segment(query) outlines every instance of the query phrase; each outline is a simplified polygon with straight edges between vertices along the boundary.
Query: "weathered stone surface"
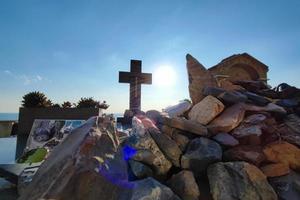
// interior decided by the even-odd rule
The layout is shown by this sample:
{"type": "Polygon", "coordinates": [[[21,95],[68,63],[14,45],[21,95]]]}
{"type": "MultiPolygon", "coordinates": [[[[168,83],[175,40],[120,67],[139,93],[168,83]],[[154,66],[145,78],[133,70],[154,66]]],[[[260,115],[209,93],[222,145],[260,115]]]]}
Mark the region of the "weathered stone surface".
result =
{"type": "Polygon", "coordinates": [[[263,127],[265,127],[263,122],[267,119],[265,115],[261,114],[256,114],[248,116],[245,120],[244,118],[243,122],[237,127],[230,133],[236,138],[240,140],[238,141],[242,144],[249,145],[257,145],[261,144],[261,140],[260,136],[262,135],[263,131],[262,132],[263,127]]]}
{"type": "Polygon", "coordinates": [[[209,86],[216,86],[217,84],[210,71],[209,71],[193,57],[187,53],[186,57],[187,65],[186,63],[188,73],[189,81],[189,90],[190,96],[194,105],[201,101],[204,97],[202,93],[204,87],[209,86]]]}
{"type": "Polygon", "coordinates": [[[247,96],[239,92],[235,91],[230,91],[232,92],[226,92],[222,93],[216,97],[226,104],[234,104],[242,102],[246,102],[248,100],[247,96]]]}
{"type": "Polygon", "coordinates": [[[160,127],[163,122],[163,118],[164,114],[156,110],[151,110],[147,111],[145,115],[146,115],[146,117],[152,120],[157,127],[160,127]]]}
{"type": "Polygon", "coordinates": [[[276,163],[278,164],[269,164],[264,166],[260,168],[263,173],[268,177],[276,177],[286,175],[290,173],[290,170],[288,165],[280,163],[276,163]]]}
{"type": "MultiPolygon", "coordinates": [[[[166,186],[160,183],[154,179],[150,177],[145,179],[133,182],[133,184],[130,190],[124,191],[120,196],[120,200],[180,200],[180,198],[175,194],[174,194],[172,190],[166,186]]],[[[99,199],[100,195],[98,198],[99,199]]]]}
{"type": "Polygon", "coordinates": [[[229,132],[238,126],[243,119],[244,117],[245,111],[243,105],[244,104],[236,104],[228,108],[210,123],[209,124],[207,127],[211,133],[216,134],[222,132],[229,132]]]}
{"type": "Polygon", "coordinates": [[[224,110],[224,107],[223,103],[216,98],[212,96],[208,95],[210,96],[207,96],[198,103],[195,105],[193,107],[189,113],[189,119],[192,120],[196,121],[201,124],[206,125],[224,110]]]}
{"type": "Polygon", "coordinates": [[[204,87],[203,91],[203,95],[207,96],[210,95],[216,97],[217,97],[221,94],[225,92],[226,92],[226,90],[222,88],[216,87],[215,87],[208,86],[204,87]]]}
{"type": "Polygon", "coordinates": [[[174,130],[172,134],[172,138],[177,144],[183,153],[185,151],[186,147],[190,140],[189,141],[188,137],[183,134],[182,135],[182,131],[175,129],[174,130]]]}
{"type": "Polygon", "coordinates": [[[192,104],[188,101],[184,101],[186,100],[182,101],[175,105],[167,107],[168,108],[163,109],[164,112],[167,113],[168,116],[172,118],[173,117],[180,117],[184,115],[184,113],[188,111],[192,106],[192,104]]]}
{"type": "Polygon", "coordinates": [[[218,85],[222,88],[228,91],[244,90],[244,88],[239,85],[237,85],[233,84],[230,80],[224,79],[218,81],[218,85]]]}
{"type": "Polygon", "coordinates": [[[300,175],[296,173],[293,171],[292,171],[287,175],[278,177],[268,178],[269,182],[275,190],[279,198],[279,199],[286,200],[296,200],[300,199],[300,175]]]}
{"type": "Polygon", "coordinates": [[[273,103],[270,103],[266,106],[257,106],[250,104],[248,104],[244,105],[244,107],[246,111],[261,112],[268,112],[277,113],[283,115],[285,115],[287,113],[285,109],[273,103]]]}
{"type": "Polygon", "coordinates": [[[285,142],[275,142],[266,146],[263,150],[264,153],[268,161],[275,163],[282,163],[287,165],[292,169],[300,171],[300,149],[293,145],[289,143],[285,142]]]}
{"type": "Polygon", "coordinates": [[[152,152],[151,150],[143,149],[139,149],[141,150],[137,150],[131,158],[132,159],[138,161],[139,161],[148,165],[157,164],[159,164],[160,163],[158,159],[156,159],[156,157],[152,152]]]}
{"type": "Polygon", "coordinates": [[[226,147],[231,147],[235,146],[239,144],[239,141],[234,138],[234,137],[227,133],[220,133],[218,134],[212,138],[220,144],[226,147]]]}
{"type": "Polygon", "coordinates": [[[258,137],[262,135],[262,133],[261,126],[259,125],[251,125],[249,126],[243,125],[241,126],[240,126],[233,130],[232,135],[236,138],[241,138],[249,136],[258,136],[258,137]]]}
{"type": "Polygon", "coordinates": [[[170,127],[176,128],[185,131],[187,131],[194,134],[201,136],[209,136],[208,133],[209,135],[207,128],[204,126],[192,120],[188,120],[184,118],[164,118],[164,124],[170,127]]]}
{"type": "Polygon", "coordinates": [[[291,114],[287,116],[284,121],[285,121],[285,124],[294,132],[300,135],[300,117],[298,117],[298,116],[294,114],[291,114]]]}
{"type": "Polygon", "coordinates": [[[220,161],[222,158],[222,150],[219,144],[212,140],[206,138],[200,137],[202,138],[198,138],[191,140],[187,147],[185,154],[181,156],[181,167],[184,169],[190,169],[194,174],[197,177],[205,172],[209,164],[220,161]]]}
{"type": "Polygon", "coordinates": [[[154,140],[153,139],[150,135],[151,134],[147,134],[143,137],[131,136],[126,142],[125,144],[137,150],[147,150],[151,152],[152,154],[147,153],[147,151],[142,151],[142,153],[145,153],[139,155],[141,159],[137,159],[137,158],[134,154],[133,158],[135,160],[143,162],[151,166],[154,170],[155,175],[159,176],[163,176],[166,175],[170,168],[171,168],[172,164],[165,156],[161,151],[154,140]],[[153,154],[155,157],[155,159],[151,159],[154,157],[150,156],[153,154]]]}
{"type": "Polygon", "coordinates": [[[263,200],[276,200],[277,196],[272,187],[269,185],[265,175],[256,167],[252,165],[245,162],[228,162],[224,163],[221,162],[210,165],[207,171],[210,185],[210,190],[214,200],[234,200],[232,199],[241,200],[239,199],[248,200],[258,199],[263,200]]]}
{"type": "Polygon", "coordinates": [[[249,162],[257,166],[259,166],[265,159],[265,157],[261,147],[259,146],[239,146],[232,148],[224,152],[223,157],[224,160],[227,161],[244,161],[249,162]]]}
{"type": "Polygon", "coordinates": [[[269,102],[270,104],[270,101],[264,97],[261,96],[251,92],[244,92],[244,93],[250,101],[259,106],[266,106],[269,102]]]}
{"type": "Polygon", "coordinates": [[[129,160],[129,162],[130,168],[135,177],[139,178],[137,179],[142,179],[148,177],[153,176],[153,173],[150,167],[149,167],[144,164],[137,161],[131,160],[129,160]]]}
{"type": "Polygon", "coordinates": [[[163,126],[162,129],[162,133],[167,135],[173,139],[181,150],[182,152],[185,151],[186,145],[188,144],[189,140],[189,138],[185,135],[183,134],[187,134],[185,132],[175,128],[172,128],[168,126],[163,126]]]}
{"type": "Polygon", "coordinates": [[[116,143],[113,139],[114,129],[111,121],[105,118],[91,118],[82,126],[73,130],[71,134],[59,145],[51,153],[38,170],[31,183],[19,199],[21,200],[34,199],[98,199],[100,195],[103,199],[117,199],[119,194],[122,189],[119,185],[127,181],[127,166],[120,153],[116,153],[117,148],[116,143]]]}
{"type": "Polygon", "coordinates": [[[181,150],[180,149],[177,145],[175,141],[174,141],[169,137],[167,135],[160,132],[156,129],[150,129],[148,130],[154,140],[160,149],[164,154],[168,160],[172,162],[174,166],[179,167],[180,165],[180,157],[182,154],[181,150]]]}
{"type": "Polygon", "coordinates": [[[183,200],[198,200],[200,195],[200,192],[197,184],[193,174],[191,171],[183,170],[177,174],[173,175],[169,181],[168,180],[168,185],[174,192],[176,194],[183,200]]]}

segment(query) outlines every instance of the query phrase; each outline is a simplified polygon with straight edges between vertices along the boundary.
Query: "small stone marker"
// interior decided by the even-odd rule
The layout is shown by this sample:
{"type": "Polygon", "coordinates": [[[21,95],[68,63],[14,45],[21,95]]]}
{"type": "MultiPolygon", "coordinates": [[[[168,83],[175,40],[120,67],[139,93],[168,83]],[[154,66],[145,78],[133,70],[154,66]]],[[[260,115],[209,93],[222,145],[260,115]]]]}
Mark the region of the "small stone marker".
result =
{"type": "Polygon", "coordinates": [[[148,73],[142,73],[142,61],[138,60],[131,60],[131,64],[130,68],[131,68],[130,72],[126,72],[120,71],[119,74],[119,83],[130,83],[130,104],[129,109],[135,113],[141,110],[141,84],[152,84],[152,74],[148,73]]]}

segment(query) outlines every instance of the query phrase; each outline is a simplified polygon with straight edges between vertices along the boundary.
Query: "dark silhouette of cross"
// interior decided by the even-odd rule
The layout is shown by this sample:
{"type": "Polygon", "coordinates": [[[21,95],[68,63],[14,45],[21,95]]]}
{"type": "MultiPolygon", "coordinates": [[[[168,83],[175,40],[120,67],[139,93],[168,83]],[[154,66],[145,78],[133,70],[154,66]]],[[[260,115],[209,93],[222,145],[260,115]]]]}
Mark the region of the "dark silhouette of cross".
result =
{"type": "Polygon", "coordinates": [[[135,113],[141,110],[141,84],[152,84],[152,74],[150,73],[142,73],[142,61],[138,60],[131,60],[131,64],[130,68],[131,68],[130,72],[126,72],[120,71],[119,74],[119,83],[130,83],[130,105],[129,109],[135,113]]]}

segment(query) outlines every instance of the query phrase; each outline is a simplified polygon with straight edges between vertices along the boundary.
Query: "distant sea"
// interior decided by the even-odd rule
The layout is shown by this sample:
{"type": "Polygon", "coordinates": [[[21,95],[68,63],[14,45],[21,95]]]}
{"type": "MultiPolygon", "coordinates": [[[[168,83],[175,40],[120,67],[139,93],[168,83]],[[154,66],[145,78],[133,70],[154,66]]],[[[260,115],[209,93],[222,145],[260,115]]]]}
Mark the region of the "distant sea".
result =
{"type": "Polygon", "coordinates": [[[18,120],[18,113],[0,113],[0,121],[9,120],[18,120]]]}

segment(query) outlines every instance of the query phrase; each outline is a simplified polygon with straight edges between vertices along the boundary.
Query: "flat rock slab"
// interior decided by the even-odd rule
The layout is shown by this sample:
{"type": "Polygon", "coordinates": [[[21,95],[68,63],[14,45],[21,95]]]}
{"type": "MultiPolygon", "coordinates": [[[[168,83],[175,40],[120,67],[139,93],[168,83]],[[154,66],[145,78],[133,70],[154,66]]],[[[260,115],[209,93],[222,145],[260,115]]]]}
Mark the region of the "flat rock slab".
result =
{"type": "Polygon", "coordinates": [[[207,96],[198,103],[192,107],[191,111],[189,113],[189,119],[192,120],[196,121],[201,124],[204,125],[206,125],[211,121],[224,110],[224,106],[223,103],[216,98],[212,96],[208,95],[210,96],[207,96]]]}
{"type": "Polygon", "coordinates": [[[235,128],[240,124],[244,117],[245,112],[244,105],[245,104],[236,104],[226,109],[216,118],[210,123],[209,124],[207,127],[211,133],[216,134],[222,132],[229,132],[235,128]]]}
{"type": "Polygon", "coordinates": [[[230,200],[234,199],[236,200],[240,199],[245,200],[252,200],[256,199],[265,200],[276,200],[277,196],[275,192],[268,182],[265,175],[255,166],[245,162],[228,162],[224,163],[221,162],[210,165],[207,171],[209,180],[210,190],[214,200],[230,200]]]}
{"type": "Polygon", "coordinates": [[[185,131],[201,136],[209,136],[208,131],[206,127],[192,120],[188,120],[184,118],[169,118],[165,117],[164,120],[164,124],[170,127],[176,128],[181,130],[185,131]]]}

